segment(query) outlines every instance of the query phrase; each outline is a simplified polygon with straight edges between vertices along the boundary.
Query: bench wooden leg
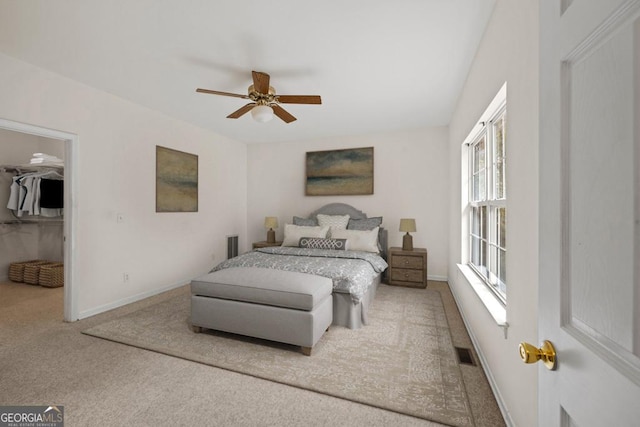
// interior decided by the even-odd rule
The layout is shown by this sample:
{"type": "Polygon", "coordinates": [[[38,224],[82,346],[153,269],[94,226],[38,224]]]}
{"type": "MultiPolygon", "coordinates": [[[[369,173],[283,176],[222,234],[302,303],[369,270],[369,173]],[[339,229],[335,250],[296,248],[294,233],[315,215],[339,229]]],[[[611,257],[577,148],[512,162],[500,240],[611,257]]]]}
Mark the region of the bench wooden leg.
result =
{"type": "Polygon", "coordinates": [[[307,347],[301,346],[301,350],[303,354],[307,356],[311,356],[312,348],[313,347],[307,347]]]}
{"type": "Polygon", "coordinates": [[[191,326],[194,333],[201,333],[203,330],[203,328],[199,326],[191,325],[193,326],[191,326]]]}

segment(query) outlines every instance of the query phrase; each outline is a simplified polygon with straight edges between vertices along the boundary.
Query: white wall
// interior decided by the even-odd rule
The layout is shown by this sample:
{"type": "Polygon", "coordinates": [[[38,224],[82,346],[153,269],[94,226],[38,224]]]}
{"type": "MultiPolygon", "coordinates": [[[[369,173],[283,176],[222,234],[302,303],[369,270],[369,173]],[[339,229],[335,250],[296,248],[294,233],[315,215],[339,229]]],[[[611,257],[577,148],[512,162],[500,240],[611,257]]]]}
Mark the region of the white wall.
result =
{"type": "Polygon", "coordinates": [[[77,229],[76,280],[78,311],[83,317],[131,300],[183,283],[209,270],[210,266],[226,258],[226,234],[238,233],[243,240],[246,233],[246,146],[211,132],[177,120],[63,77],[0,54],[0,118],[59,130],[78,135],[77,229]],[[156,144],[199,155],[199,211],[195,213],[155,213],[155,148],[156,144]],[[116,213],[124,214],[124,222],[116,223],[116,213]],[[123,282],[123,272],[129,273],[129,282],[123,282]]]}
{"type": "Polygon", "coordinates": [[[448,164],[448,129],[443,127],[383,134],[365,135],[273,144],[254,144],[248,146],[248,235],[250,241],[266,240],[266,231],[263,227],[265,216],[278,216],[280,227],[276,231],[277,238],[282,239],[284,223],[291,223],[292,216],[306,216],[316,209],[328,203],[339,202],[350,204],[371,216],[383,216],[383,226],[389,230],[389,246],[402,246],[402,234],[398,230],[400,217],[416,217],[418,232],[412,233],[415,247],[426,247],[428,251],[428,274],[431,279],[446,280],[448,259],[448,164]],[[305,196],[305,152],[358,147],[374,147],[374,194],[355,196],[305,196]]]}
{"type": "Polygon", "coordinates": [[[520,426],[537,425],[537,367],[523,364],[518,355],[518,345],[521,340],[537,343],[538,230],[538,3],[533,1],[519,2],[498,0],[450,124],[450,174],[451,186],[450,211],[450,253],[449,274],[450,284],[467,322],[467,326],[487,364],[489,376],[499,391],[499,398],[509,421],[520,426]],[[460,233],[461,213],[461,173],[461,143],[506,80],[507,84],[507,249],[507,304],[508,338],[504,337],[502,329],[498,327],[462,275],[457,274],[456,263],[462,262],[461,249],[464,237],[460,233]]]}

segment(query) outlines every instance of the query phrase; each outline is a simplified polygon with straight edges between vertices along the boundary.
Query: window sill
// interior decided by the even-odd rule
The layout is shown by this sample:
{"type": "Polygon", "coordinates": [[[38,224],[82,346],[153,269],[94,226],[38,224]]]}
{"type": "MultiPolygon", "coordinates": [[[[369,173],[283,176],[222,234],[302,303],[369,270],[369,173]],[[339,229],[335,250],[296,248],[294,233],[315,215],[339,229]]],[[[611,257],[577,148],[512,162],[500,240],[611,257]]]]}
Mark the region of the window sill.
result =
{"type": "Polygon", "coordinates": [[[504,328],[505,338],[507,333],[508,323],[506,320],[506,308],[502,303],[476,274],[469,266],[462,264],[457,264],[458,269],[462,274],[487,310],[493,318],[498,326],[504,328]]]}

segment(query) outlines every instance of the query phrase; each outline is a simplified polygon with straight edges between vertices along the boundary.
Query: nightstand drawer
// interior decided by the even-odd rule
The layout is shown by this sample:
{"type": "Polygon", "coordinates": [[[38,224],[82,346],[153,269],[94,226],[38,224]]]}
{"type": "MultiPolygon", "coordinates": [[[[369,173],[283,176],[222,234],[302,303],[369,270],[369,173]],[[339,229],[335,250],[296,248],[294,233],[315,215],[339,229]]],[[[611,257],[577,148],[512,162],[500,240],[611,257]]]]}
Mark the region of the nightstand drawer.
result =
{"type": "Polygon", "coordinates": [[[392,269],[390,277],[392,281],[417,282],[424,282],[423,270],[400,269],[394,268],[396,269],[392,269]]]}
{"type": "Polygon", "coordinates": [[[391,262],[392,267],[399,268],[423,269],[423,256],[413,256],[393,255],[391,262]]]}

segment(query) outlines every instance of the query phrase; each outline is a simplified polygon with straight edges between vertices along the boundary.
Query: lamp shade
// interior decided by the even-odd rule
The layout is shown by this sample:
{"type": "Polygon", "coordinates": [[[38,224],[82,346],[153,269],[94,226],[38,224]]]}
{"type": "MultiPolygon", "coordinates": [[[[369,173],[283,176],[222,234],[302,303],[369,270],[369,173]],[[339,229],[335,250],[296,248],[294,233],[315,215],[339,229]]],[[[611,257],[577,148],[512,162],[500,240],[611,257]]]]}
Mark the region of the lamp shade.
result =
{"type": "Polygon", "coordinates": [[[277,217],[265,217],[265,221],[264,224],[265,228],[272,229],[274,229],[278,227],[278,221],[277,217]]]}
{"type": "Polygon", "coordinates": [[[270,121],[273,117],[274,113],[272,108],[266,105],[257,105],[251,109],[251,114],[254,120],[262,123],[270,121]]]}
{"type": "Polygon", "coordinates": [[[399,231],[404,232],[416,232],[416,224],[415,219],[411,218],[403,218],[400,220],[400,224],[399,231]]]}

